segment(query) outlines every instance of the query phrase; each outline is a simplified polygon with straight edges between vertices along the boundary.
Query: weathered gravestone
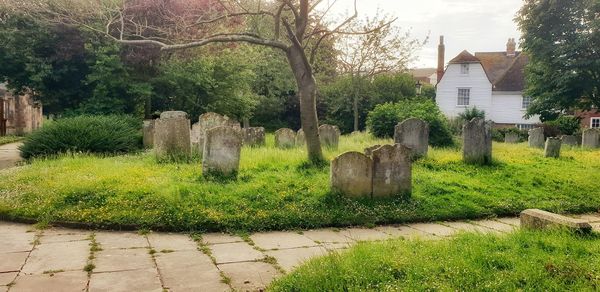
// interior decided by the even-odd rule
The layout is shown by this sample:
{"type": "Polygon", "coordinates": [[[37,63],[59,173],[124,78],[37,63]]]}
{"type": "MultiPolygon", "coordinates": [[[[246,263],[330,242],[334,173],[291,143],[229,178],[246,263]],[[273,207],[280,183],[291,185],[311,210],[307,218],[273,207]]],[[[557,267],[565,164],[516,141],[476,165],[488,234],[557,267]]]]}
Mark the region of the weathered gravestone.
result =
{"type": "Polygon", "coordinates": [[[549,137],[546,142],[545,145],[544,157],[559,158],[560,156],[560,152],[562,144],[562,142],[560,138],[553,137],[549,137]]]}
{"type": "Polygon", "coordinates": [[[300,129],[297,133],[295,139],[295,145],[299,147],[303,146],[306,144],[305,135],[303,129],[300,129]]]}
{"type": "Polygon", "coordinates": [[[372,156],[373,151],[381,147],[381,145],[375,145],[364,149],[364,154],[370,157],[372,156]]]}
{"type": "Polygon", "coordinates": [[[578,146],[578,139],[576,136],[572,135],[565,135],[561,136],[562,145],[573,146],[578,146]]]}
{"type": "Polygon", "coordinates": [[[144,120],[143,123],[143,146],[146,148],[152,148],[154,145],[154,134],[155,120],[144,120]]]}
{"type": "Polygon", "coordinates": [[[275,132],[275,143],[276,147],[284,149],[287,148],[291,148],[295,146],[296,133],[292,130],[287,128],[282,128],[284,129],[280,129],[275,132]]]}
{"type": "Polygon", "coordinates": [[[202,153],[203,150],[206,131],[215,127],[222,126],[227,126],[241,131],[240,123],[225,116],[212,112],[207,113],[203,114],[199,117],[199,121],[192,126],[191,135],[191,142],[194,149],[200,153],[202,153]]]}
{"type": "Polygon", "coordinates": [[[334,159],[331,164],[331,191],[343,194],[349,197],[371,197],[373,178],[373,164],[372,159],[361,153],[357,152],[347,152],[334,159]]]}
{"type": "Polygon", "coordinates": [[[372,197],[388,197],[396,195],[410,195],[412,191],[412,172],[411,149],[401,144],[395,144],[394,146],[390,145],[384,145],[373,151],[371,158],[373,162],[373,184],[372,197]]]}
{"type": "Polygon", "coordinates": [[[488,164],[492,162],[492,133],[493,123],[490,121],[486,121],[481,118],[475,118],[463,126],[463,160],[468,163],[483,164],[488,164]]]}
{"type": "Polygon", "coordinates": [[[529,147],[534,148],[544,148],[545,144],[544,128],[536,128],[528,131],[529,137],[528,136],[528,141],[529,147]]]}
{"type": "Polygon", "coordinates": [[[180,111],[168,111],[161,114],[159,119],[155,120],[154,129],[154,146],[155,152],[158,157],[169,157],[173,158],[182,157],[187,157],[191,154],[190,131],[190,121],[187,117],[187,113],[180,111]]]}
{"type": "Polygon", "coordinates": [[[600,129],[588,129],[583,132],[582,141],[582,147],[585,148],[595,149],[596,148],[600,148],[600,129]]]}
{"type": "Polygon", "coordinates": [[[235,175],[239,168],[241,147],[242,145],[242,136],[240,130],[227,126],[218,126],[210,129],[206,131],[203,153],[202,168],[204,174],[212,174],[235,175]]]}
{"type": "Polygon", "coordinates": [[[537,229],[560,228],[567,228],[570,230],[583,233],[588,233],[592,231],[592,227],[586,220],[576,219],[560,215],[537,209],[528,209],[520,212],[520,219],[521,227],[525,229],[537,229]]]}
{"type": "Polygon", "coordinates": [[[402,144],[411,149],[411,152],[414,158],[427,156],[429,139],[429,125],[425,121],[415,118],[411,118],[402,122],[395,126],[394,139],[396,143],[402,144]]]}
{"type": "Polygon", "coordinates": [[[505,139],[504,141],[505,143],[514,144],[519,143],[520,139],[519,135],[517,133],[511,132],[507,132],[505,135],[505,139]]]}
{"type": "Polygon", "coordinates": [[[252,127],[248,128],[244,128],[242,129],[243,133],[243,141],[244,145],[252,147],[255,146],[264,146],[265,144],[265,129],[262,127],[252,127]]]}
{"type": "Polygon", "coordinates": [[[332,125],[328,125],[324,124],[326,125],[321,125],[319,128],[319,136],[321,144],[327,147],[336,148],[337,148],[339,144],[339,140],[341,133],[338,127],[332,125]]]}

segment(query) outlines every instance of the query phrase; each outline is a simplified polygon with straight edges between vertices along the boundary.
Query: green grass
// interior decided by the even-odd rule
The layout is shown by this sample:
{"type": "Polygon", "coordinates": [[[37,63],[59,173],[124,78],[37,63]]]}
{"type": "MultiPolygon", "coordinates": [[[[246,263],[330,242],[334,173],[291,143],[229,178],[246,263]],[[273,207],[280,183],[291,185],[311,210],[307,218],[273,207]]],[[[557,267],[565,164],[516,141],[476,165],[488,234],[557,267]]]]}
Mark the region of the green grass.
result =
{"type": "Polygon", "coordinates": [[[310,260],[291,273],[275,281],[267,290],[272,291],[485,291],[598,291],[600,287],[600,236],[596,234],[583,236],[557,230],[550,232],[521,231],[503,236],[475,234],[463,234],[451,240],[427,241],[417,241],[393,240],[381,242],[361,243],[349,250],[310,260]]]}
{"type": "MultiPolygon", "coordinates": [[[[66,221],[90,223],[97,227],[123,226],[127,225],[155,230],[190,231],[246,231],[296,229],[356,225],[372,226],[378,224],[476,218],[517,214],[526,208],[540,208],[555,212],[587,212],[596,210],[600,206],[599,173],[600,158],[599,151],[565,150],[561,159],[544,159],[541,150],[528,148],[525,144],[512,145],[494,144],[495,164],[482,167],[464,164],[459,149],[432,149],[429,156],[414,165],[414,188],[411,200],[397,198],[374,200],[366,199],[354,200],[329,193],[329,167],[308,167],[305,149],[243,148],[240,175],[234,180],[203,178],[199,161],[186,164],[158,163],[151,153],[101,158],[83,155],[65,156],[58,159],[35,160],[25,167],[0,172],[0,219],[28,218],[48,222],[66,221]]],[[[342,137],[339,150],[326,150],[327,159],[331,159],[340,153],[390,141],[374,139],[363,134],[342,137]]],[[[268,135],[268,145],[273,145],[273,137],[268,135]]]]}
{"type": "Polygon", "coordinates": [[[24,137],[18,136],[0,136],[0,145],[3,145],[18,142],[24,139],[24,137]]]}

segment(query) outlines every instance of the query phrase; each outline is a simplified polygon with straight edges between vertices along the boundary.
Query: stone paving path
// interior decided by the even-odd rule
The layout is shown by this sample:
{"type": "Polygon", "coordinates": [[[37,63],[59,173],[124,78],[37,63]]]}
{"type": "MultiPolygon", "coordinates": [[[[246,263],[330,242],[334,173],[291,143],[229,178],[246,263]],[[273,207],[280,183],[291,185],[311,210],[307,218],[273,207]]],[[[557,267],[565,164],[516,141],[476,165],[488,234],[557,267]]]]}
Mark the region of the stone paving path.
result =
{"type": "Polygon", "coordinates": [[[10,144],[0,145],[0,170],[8,168],[15,166],[18,162],[22,160],[19,152],[18,147],[23,143],[12,143],[10,144]]]}
{"type": "MultiPolygon", "coordinates": [[[[422,223],[392,226],[382,226],[371,229],[359,228],[313,230],[301,232],[278,232],[256,233],[246,237],[215,233],[199,235],[160,233],[143,234],[132,232],[92,231],[55,228],[37,230],[31,225],[4,222],[0,222],[0,291],[220,291],[260,291],[272,281],[312,257],[342,250],[359,241],[383,240],[397,237],[431,239],[450,237],[462,231],[500,234],[510,232],[519,226],[519,218],[499,218],[501,219],[463,222],[422,223]]],[[[596,230],[600,231],[600,213],[575,216],[590,221],[596,230]]]]}

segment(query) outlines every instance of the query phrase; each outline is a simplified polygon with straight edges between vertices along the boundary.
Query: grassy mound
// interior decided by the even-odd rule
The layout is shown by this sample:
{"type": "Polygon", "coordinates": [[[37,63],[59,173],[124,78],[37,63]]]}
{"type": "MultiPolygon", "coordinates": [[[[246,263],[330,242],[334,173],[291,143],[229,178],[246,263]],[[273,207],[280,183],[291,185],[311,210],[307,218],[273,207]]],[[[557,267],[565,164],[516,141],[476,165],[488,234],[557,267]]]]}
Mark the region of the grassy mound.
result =
{"type": "Polygon", "coordinates": [[[549,233],[521,231],[516,233],[499,237],[493,235],[467,234],[460,235],[456,239],[425,242],[396,240],[372,243],[362,243],[347,251],[312,260],[272,284],[270,291],[534,291],[595,291],[600,288],[600,236],[596,234],[583,237],[559,231],[549,233]]]}
{"type": "MultiPolygon", "coordinates": [[[[57,159],[41,159],[21,168],[0,172],[0,218],[30,218],[46,221],[70,221],[90,223],[101,227],[109,225],[132,225],[143,228],[183,231],[250,231],[361,225],[476,218],[504,215],[514,215],[527,208],[539,208],[557,212],[594,212],[600,205],[600,192],[598,188],[600,157],[597,151],[565,150],[561,159],[544,159],[541,150],[528,148],[525,144],[512,145],[494,144],[495,165],[483,167],[463,164],[459,149],[431,149],[429,157],[416,163],[413,172],[414,188],[411,200],[397,198],[374,200],[353,200],[329,194],[329,167],[315,168],[305,166],[306,152],[301,148],[282,150],[273,148],[273,135],[268,135],[268,147],[243,149],[238,179],[203,178],[200,162],[193,162],[188,164],[160,163],[149,153],[104,158],[88,155],[65,156],[57,159]]],[[[342,136],[339,150],[326,149],[326,155],[329,160],[341,153],[391,141],[373,139],[366,135],[342,136]]]]}

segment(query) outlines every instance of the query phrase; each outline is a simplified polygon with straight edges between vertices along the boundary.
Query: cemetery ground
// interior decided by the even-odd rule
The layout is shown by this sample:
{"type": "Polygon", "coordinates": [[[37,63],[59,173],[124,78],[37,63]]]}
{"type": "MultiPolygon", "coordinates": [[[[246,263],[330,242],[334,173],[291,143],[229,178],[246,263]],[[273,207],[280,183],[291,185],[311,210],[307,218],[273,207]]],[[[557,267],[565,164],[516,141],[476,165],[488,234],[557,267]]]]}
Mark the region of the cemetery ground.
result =
{"type": "MultiPolygon", "coordinates": [[[[564,149],[560,159],[545,159],[541,149],[528,148],[525,144],[494,144],[494,163],[489,166],[477,166],[463,163],[460,148],[430,149],[428,156],[413,164],[413,193],[411,198],[371,199],[349,199],[329,192],[329,164],[317,167],[305,164],[306,154],[304,148],[274,149],[273,136],[269,134],[266,147],[242,149],[240,172],[236,178],[203,178],[200,161],[195,160],[185,163],[158,162],[150,152],[120,156],[104,157],[80,154],[65,155],[57,158],[35,160],[30,164],[0,172],[0,218],[48,223],[77,223],[81,226],[123,229],[143,229],[177,231],[213,231],[246,232],[269,230],[290,230],[361,225],[369,227],[374,225],[445,220],[487,218],[516,215],[524,209],[537,208],[559,213],[582,213],[598,211],[600,197],[596,196],[598,189],[600,157],[596,151],[564,149]]],[[[326,157],[332,159],[345,151],[361,151],[368,146],[393,142],[375,139],[366,134],[342,136],[338,150],[326,149],[326,157]]]]}

